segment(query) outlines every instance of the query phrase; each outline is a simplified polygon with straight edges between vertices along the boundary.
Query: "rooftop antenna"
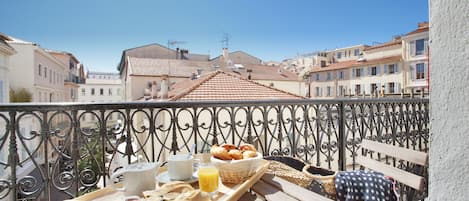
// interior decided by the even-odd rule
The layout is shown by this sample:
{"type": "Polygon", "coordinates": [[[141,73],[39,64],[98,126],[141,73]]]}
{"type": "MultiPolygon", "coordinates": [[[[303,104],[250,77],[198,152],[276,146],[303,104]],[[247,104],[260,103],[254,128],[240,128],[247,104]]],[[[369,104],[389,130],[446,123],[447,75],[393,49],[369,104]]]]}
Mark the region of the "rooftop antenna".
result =
{"type": "Polygon", "coordinates": [[[222,48],[228,48],[229,46],[229,41],[230,37],[228,33],[224,33],[223,36],[222,40],[220,41],[222,45],[222,48]]]}
{"type": "MultiPolygon", "coordinates": [[[[170,80],[171,74],[170,59],[171,61],[170,56],[170,52],[171,48],[175,46],[175,44],[178,49],[180,44],[184,44],[186,43],[185,41],[169,40],[168,41],[167,47],[168,51],[167,53],[169,54],[167,55],[168,61],[168,86],[172,85],[171,84],[170,80]]],[[[177,51],[176,54],[178,54],[177,51]]]]}

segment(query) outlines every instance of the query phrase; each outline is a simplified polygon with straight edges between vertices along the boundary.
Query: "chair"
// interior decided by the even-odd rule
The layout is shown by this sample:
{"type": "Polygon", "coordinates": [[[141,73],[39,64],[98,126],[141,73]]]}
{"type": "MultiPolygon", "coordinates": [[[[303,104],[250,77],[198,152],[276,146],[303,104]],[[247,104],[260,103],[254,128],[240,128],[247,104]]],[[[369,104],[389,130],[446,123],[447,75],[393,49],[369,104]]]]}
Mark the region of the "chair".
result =
{"type": "Polygon", "coordinates": [[[416,190],[422,192],[425,186],[425,181],[424,177],[392,166],[378,160],[367,157],[367,151],[370,152],[380,153],[394,158],[404,160],[421,167],[418,174],[422,174],[424,169],[428,166],[428,154],[426,153],[382,143],[374,141],[367,140],[363,140],[361,144],[361,148],[364,155],[359,154],[356,159],[357,163],[366,168],[383,173],[384,175],[392,177],[395,180],[413,189],[415,189],[406,196],[408,201],[412,199],[416,190]]]}

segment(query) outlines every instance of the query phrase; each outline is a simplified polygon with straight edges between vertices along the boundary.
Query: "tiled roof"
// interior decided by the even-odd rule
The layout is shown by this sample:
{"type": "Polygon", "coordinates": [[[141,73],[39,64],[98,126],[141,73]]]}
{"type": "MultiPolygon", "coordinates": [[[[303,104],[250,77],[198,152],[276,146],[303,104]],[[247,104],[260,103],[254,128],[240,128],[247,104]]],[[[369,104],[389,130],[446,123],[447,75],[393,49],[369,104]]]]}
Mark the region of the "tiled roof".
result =
{"type": "Polygon", "coordinates": [[[169,94],[170,100],[177,101],[189,101],[187,100],[196,101],[219,100],[264,100],[287,99],[303,99],[303,97],[290,93],[249,80],[243,78],[237,75],[220,71],[215,71],[196,80],[185,81],[175,84],[171,89],[169,94]]]}
{"type": "Polygon", "coordinates": [[[158,76],[167,75],[181,77],[190,77],[192,73],[197,71],[197,69],[210,69],[211,67],[210,62],[205,62],[184,60],[164,59],[145,58],[141,58],[129,57],[129,75],[135,75],[158,76]]]}
{"type": "Polygon", "coordinates": [[[400,45],[402,44],[401,39],[399,39],[397,40],[388,42],[373,46],[366,47],[365,46],[364,51],[377,49],[381,48],[388,47],[396,45],[400,45]]]}
{"type": "Polygon", "coordinates": [[[156,76],[168,75],[178,77],[189,77],[200,68],[203,74],[217,70],[236,73],[246,79],[250,73],[252,80],[265,80],[288,81],[297,81],[299,77],[295,74],[284,70],[279,72],[279,67],[275,67],[263,65],[249,64],[245,64],[243,69],[235,69],[227,67],[214,68],[211,62],[207,62],[183,60],[144,58],[129,57],[129,75],[156,76]],[[171,71],[168,67],[168,60],[170,64],[171,71]],[[250,69],[251,73],[246,72],[250,69]]]}
{"type": "Polygon", "coordinates": [[[378,64],[402,61],[402,56],[400,55],[395,55],[397,56],[393,56],[376,59],[372,60],[360,61],[354,61],[356,60],[340,62],[332,64],[326,67],[313,69],[312,68],[311,72],[321,72],[335,70],[348,68],[362,66],[378,64]]]}
{"type": "Polygon", "coordinates": [[[406,36],[415,34],[429,31],[429,26],[428,22],[422,22],[424,23],[419,23],[419,25],[417,29],[406,34],[406,36]]]}

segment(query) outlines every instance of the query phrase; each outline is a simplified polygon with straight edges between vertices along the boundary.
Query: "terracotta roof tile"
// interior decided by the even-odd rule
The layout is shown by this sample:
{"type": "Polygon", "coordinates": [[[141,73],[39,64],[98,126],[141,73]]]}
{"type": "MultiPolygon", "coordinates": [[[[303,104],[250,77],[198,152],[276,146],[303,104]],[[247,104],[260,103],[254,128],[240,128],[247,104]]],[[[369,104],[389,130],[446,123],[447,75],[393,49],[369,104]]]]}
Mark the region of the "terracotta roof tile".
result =
{"type": "Polygon", "coordinates": [[[376,59],[372,60],[362,61],[361,62],[353,60],[351,61],[347,61],[335,63],[330,65],[326,67],[313,69],[312,68],[311,73],[318,72],[330,71],[335,70],[348,68],[361,66],[372,65],[377,64],[394,62],[398,61],[402,61],[402,56],[400,55],[395,55],[397,56],[393,56],[376,59]]]}
{"type": "Polygon", "coordinates": [[[211,100],[258,100],[281,99],[303,99],[303,97],[290,93],[249,80],[243,78],[237,75],[220,71],[216,71],[206,75],[196,80],[184,81],[180,83],[176,84],[172,87],[169,95],[171,100],[176,101],[185,101],[190,100],[194,101],[211,100]]]}
{"type": "Polygon", "coordinates": [[[364,51],[377,49],[381,48],[388,47],[396,45],[400,45],[402,44],[402,40],[401,39],[397,39],[399,40],[393,41],[388,42],[373,46],[366,47],[365,46],[364,51]]]}

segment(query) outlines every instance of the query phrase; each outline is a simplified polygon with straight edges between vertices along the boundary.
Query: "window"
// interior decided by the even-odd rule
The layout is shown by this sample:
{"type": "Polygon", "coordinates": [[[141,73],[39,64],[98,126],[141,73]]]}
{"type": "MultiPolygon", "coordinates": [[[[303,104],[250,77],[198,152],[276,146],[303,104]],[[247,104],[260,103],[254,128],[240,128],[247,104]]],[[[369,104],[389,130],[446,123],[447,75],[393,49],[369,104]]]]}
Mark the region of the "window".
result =
{"type": "Polygon", "coordinates": [[[344,79],[344,71],[338,71],[336,75],[336,78],[340,80],[343,79],[344,79]]]}
{"type": "Polygon", "coordinates": [[[359,49],[354,49],[354,56],[359,56],[359,49]]]}
{"type": "Polygon", "coordinates": [[[342,52],[338,52],[337,55],[337,57],[339,60],[342,56],[342,52]]]}
{"type": "Polygon", "coordinates": [[[100,88],[100,95],[104,95],[104,89],[102,88],[100,88]]]}
{"type": "Polygon", "coordinates": [[[319,97],[320,95],[320,88],[318,87],[316,87],[315,94],[316,97],[319,97]]]}
{"type": "Polygon", "coordinates": [[[320,79],[320,74],[318,72],[316,75],[316,81],[319,81],[320,79]]]}
{"type": "Polygon", "coordinates": [[[356,84],[358,85],[355,85],[355,94],[358,95],[362,92],[361,91],[360,84],[356,84]]]}
{"type": "Polygon", "coordinates": [[[327,80],[331,80],[331,72],[327,72],[327,80]]]}
{"type": "Polygon", "coordinates": [[[393,94],[394,92],[395,94],[395,83],[391,82],[389,83],[388,84],[388,89],[389,93],[393,94]]]}
{"type": "Polygon", "coordinates": [[[424,63],[420,63],[416,64],[416,79],[425,79],[425,67],[424,63]]]}
{"type": "Polygon", "coordinates": [[[38,75],[41,76],[42,74],[42,66],[40,63],[38,66],[38,75]]]}
{"type": "Polygon", "coordinates": [[[360,68],[355,68],[357,69],[352,69],[356,72],[354,73],[356,77],[361,77],[362,73],[362,69],[360,68]]]}
{"type": "Polygon", "coordinates": [[[86,92],[85,88],[82,88],[81,91],[81,95],[84,96],[85,96],[86,92]]]}
{"type": "Polygon", "coordinates": [[[341,85],[340,84],[337,95],[339,96],[343,96],[344,94],[344,87],[341,85]]]}
{"type": "Polygon", "coordinates": [[[44,70],[44,75],[46,79],[47,77],[47,67],[45,67],[44,70]]]}
{"type": "Polygon", "coordinates": [[[112,96],[112,88],[109,88],[108,91],[108,95],[111,96],[112,96]]]}
{"type": "Polygon", "coordinates": [[[376,93],[378,89],[378,87],[376,83],[372,83],[370,86],[371,91],[370,89],[370,91],[372,95],[376,93]]]}
{"type": "Polygon", "coordinates": [[[49,83],[52,83],[52,71],[53,70],[49,69],[49,83]]]}
{"type": "Polygon", "coordinates": [[[72,89],[70,89],[70,92],[71,98],[74,98],[74,90],[72,89]]]}
{"type": "Polygon", "coordinates": [[[95,89],[93,87],[91,90],[91,95],[95,95],[95,89]]]}
{"type": "Polygon", "coordinates": [[[331,95],[331,87],[329,86],[327,86],[327,96],[330,97],[331,95]]]}
{"type": "Polygon", "coordinates": [[[372,67],[371,68],[371,74],[372,76],[376,76],[378,73],[377,72],[377,68],[378,67],[374,66],[372,67]]]}
{"type": "Polygon", "coordinates": [[[388,74],[392,74],[396,73],[396,65],[394,64],[389,64],[391,65],[387,65],[388,70],[388,74]]]}
{"type": "Polygon", "coordinates": [[[424,43],[425,45],[424,39],[418,39],[420,40],[416,40],[415,43],[415,55],[423,55],[425,51],[424,43]]]}

